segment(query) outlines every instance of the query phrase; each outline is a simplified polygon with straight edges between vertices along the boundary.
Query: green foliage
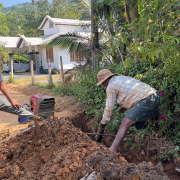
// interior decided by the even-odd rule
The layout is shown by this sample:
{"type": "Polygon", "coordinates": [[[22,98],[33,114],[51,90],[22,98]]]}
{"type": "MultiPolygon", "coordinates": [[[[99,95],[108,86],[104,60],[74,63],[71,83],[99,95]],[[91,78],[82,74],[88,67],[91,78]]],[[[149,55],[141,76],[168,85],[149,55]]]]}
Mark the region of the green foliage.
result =
{"type": "Polygon", "coordinates": [[[1,56],[4,62],[5,62],[9,61],[9,57],[8,50],[6,50],[2,47],[4,46],[1,46],[1,41],[0,44],[0,50],[1,56]]]}
{"type": "Polygon", "coordinates": [[[19,59],[25,61],[23,62],[28,62],[29,61],[27,56],[17,55],[13,55],[13,59],[19,59]]]}
{"type": "Polygon", "coordinates": [[[48,69],[41,69],[40,72],[42,74],[48,74],[48,69]]]}
{"type": "Polygon", "coordinates": [[[41,1],[37,1],[36,5],[33,6],[30,2],[27,7],[25,4],[25,7],[17,9],[13,12],[14,11],[9,11],[6,13],[6,17],[9,30],[10,30],[9,35],[10,36],[17,36],[20,34],[22,35],[35,37],[44,35],[43,34],[43,32],[37,29],[43,20],[45,16],[49,14],[49,11],[50,5],[48,1],[49,0],[39,0],[41,1]]]}
{"type": "Polygon", "coordinates": [[[88,37],[84,36],[81,36],[81,35],[74,32],[72,33],[69,32],[61,35],[60,35],[57,37],[43,44],[43,47],[49,48],[55,46],[59,47],[62,51],[66,51],[69,50],[71,52],[75,50],[75,51],[79,51],[77,50],[85,48],[90,45],[88,39],[89,41],[88,37]]]}
{"type": "Polygon", "coordinates": [[[8,82],[11,83],[15,83],[15,79],[13,75],[13,78],[10,72],[8,82]]]}
{"type": "Polygon", "coordinates": [[[53,0],[52,5],[52,9],[50,11],[50,15],[56,18],[60,18],[75,19],[90,19],[90,14],[89,7],[90,9],[89,3],[86,3],[86,0],[53,0]]]}
{"type": "Polygon", "coordinates": [[[26,8],[33,8],[33,5],[31,3],[25,2],[27,3],[23,3],[11,6],[12,7],[3,7],[2,11],[3,13],[7,13],[11,11],[11,12],[15,12],[19,10],[26,10],[26,8]]]}
{"type": "Polygon", "coordinates": [[[55,67],[51,70],[52,74],[56,74],[58,71],[55,67]]]}
{"type": "Polygon", "coordinates": [[[1,12],[3,5],[4,4],[0,3],[0,36],[7,36],[9,32],[9,29],[8,29],[6,16],[3,14],[1,12]]]}
{"type": "Polygon", "coordinates": [[[175,159],[178,157],[180,157],[180,150],[179,146],[176,146],[175,148],[169,151],[166,151],[165,148],[161,148],[160,151],[160,155],[157,156],[156,154],[155,158],[158,159],[160,162],[169,161],[172,159],[174,160],[175,159]]]}
{"type": "MultiPolygon", "coordinates": [[[[131,60],[130,67],[126,67],[121,64],[113,64],[107,67],[102,67],[107,68],[113,72],[119,75],[124,75],[133,77],[139,79],[155,88],[157,91],[164,90],[164,92],[161,97],[161,101],[159,117],[161,119],[154,121],[148,121],[145,126],[145,130],[143,129],[139,131],[133,126],[129,128],[128,134],[132,133],[136,136],[142,136],[146,135],[148,136],[152,134],[157,133],[161,135],[166,136],[167,139],[172,140],[176,144],[180,144],[180,126],[179,122],[180,112],[180,89],[179,91],[180,78],[175,74],[177,76],[172,77],[166,73],[165,69],[163,69],[164,65],[163,61],[160,60],[153,63],[147,61],[136,63],[131,60]]],[[[59,87],[55,90],[60,93],[63,92],[76,97],[79,101],[83,103],[87,106],[86,113],[94,117],[94,122],[99,123],[102,117],[105,105],[106,95],[104,91],[106,89],[102,86],[96,86],[97,80],[97,72],[92,72],[90,67],[87,67],[84,72],[79,72],[79,79],[75,82],[73,82],[67,85],[65,90],[59,87]]],[[[119,105],[116,104],[112,116],[111,121],[108,123],[107,128],[110,132],[116,134],[119,128],[122,119],[128,111],[123,114],[118,114],[119,105]]]]}

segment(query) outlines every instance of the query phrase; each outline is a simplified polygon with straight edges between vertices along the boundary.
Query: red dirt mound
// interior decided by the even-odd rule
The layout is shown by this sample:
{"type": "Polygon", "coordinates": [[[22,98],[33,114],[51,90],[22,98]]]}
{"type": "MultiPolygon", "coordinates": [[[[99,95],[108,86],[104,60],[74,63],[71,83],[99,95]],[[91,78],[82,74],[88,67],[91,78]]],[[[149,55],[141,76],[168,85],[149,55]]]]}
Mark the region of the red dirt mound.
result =
{"type": "Polygon", "coordinates": [[[69,180],[90,179],[88,176],[94,174],[94,180],[155,180],[167,180],[169,179],[165,174],[161,165],[159,164],[155,166],[151,163],[144,162],[138,165],[132,164],[128,164],[126,160],[118,153],[112,152],[106,147],[95,142],[79,129],[74,127],[72,123],[63,118],[60,119],[56,118],[54,119],[49,117],[45,119],[41,118],[38,121],[39,128],[31,128],[30,130],[23,132],[6,142],[4,142],[0,148],[0,179],[9,180],[25,180],[29,179],[36,180],[42,179],[43,180],[69,180]]]}

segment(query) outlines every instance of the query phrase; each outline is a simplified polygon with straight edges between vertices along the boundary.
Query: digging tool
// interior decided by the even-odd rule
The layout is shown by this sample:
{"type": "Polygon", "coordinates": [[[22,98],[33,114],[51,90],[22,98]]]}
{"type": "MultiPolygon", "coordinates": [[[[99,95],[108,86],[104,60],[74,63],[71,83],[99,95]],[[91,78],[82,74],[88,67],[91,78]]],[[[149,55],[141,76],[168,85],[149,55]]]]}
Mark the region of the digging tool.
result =
{"type": "Polygon", "coordinates": [[[115,137],[117,135],[109,134],[104,134],[92,133],[85,133],[88,135],[93,135],[106,136],[110,136],[115,137]]]}
{"type": "MultiPolygon", "coordinates": [[[[105,134],[91,133],[85,133],[88,135],[94,135],[105,136],[109,136],[116,137],[116,135],[110,134],[105,134]]],[[[132,137],[132,135],[126,135],[126,137],[132,137]]]]}
{"type": "Polygon", "coordinates": [[[98,135],[96,139],[96,142],[101,142],[102,138],[102,135],[100,134],[104,134],[104,129],[106,125],[106,124],[99,123],[101,124],[99,124],[98,133],[97,132],[98,135]]]}
{"type": "Polygon", "coordinates": [[[36,136],[36,140],[38,141],[40,133],[39,131],[40,129],[37,119],[38,121],[38,118],[36,116],[34,120],[35,124],[35,128],[36,136]]]}

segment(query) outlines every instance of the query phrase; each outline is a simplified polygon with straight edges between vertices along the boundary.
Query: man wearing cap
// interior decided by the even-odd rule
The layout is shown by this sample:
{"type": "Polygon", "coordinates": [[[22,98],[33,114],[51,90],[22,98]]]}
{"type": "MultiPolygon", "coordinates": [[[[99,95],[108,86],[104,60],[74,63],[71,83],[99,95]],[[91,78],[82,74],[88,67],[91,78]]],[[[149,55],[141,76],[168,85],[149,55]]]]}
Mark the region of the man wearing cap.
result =
{"type": "Polygon", "coordinates": [[[22,116],[23,117],[27,117],[29,119],[34,119],[35,115],[29,111],[23,108],[21,108],[21,105],[13,100],[10,95],[3,81],[1,73],[0,74],[0,89],[2,93],[7,97],[5,98],[1,93],[0,98],[0,111],[4,111],[10,113],[22,116]]]}
{"type": "MultiPolygon", "coordinates": [[[[135,123],[143,122],[150,119],[154,119],[158,114],[159,110],[160,98],[158,94],[155,89],[144,83],[136,79],[126,76],[118,76],[114,74],[107,69],[102,69],[104,70],[100,70],[97,76],[98,81],[97,86],[101,84],[106,87],[106,104],[103,116],[98,129],[98,134],[104,134],[104,129],[107,124],[110,120],[114,107],[115,103],[117,103],[122,107],[119,109],[119,113],[124,113],[128,109],[129,111],[122,120],[120,127],[114,141],[109,149],[113,151],[117,151],[119,146],[121,142],[124,138],[130,126],[135,123]]],[[[101,142],[102,136],[98,135],[96,139],[97,142],[101,142]]]]}

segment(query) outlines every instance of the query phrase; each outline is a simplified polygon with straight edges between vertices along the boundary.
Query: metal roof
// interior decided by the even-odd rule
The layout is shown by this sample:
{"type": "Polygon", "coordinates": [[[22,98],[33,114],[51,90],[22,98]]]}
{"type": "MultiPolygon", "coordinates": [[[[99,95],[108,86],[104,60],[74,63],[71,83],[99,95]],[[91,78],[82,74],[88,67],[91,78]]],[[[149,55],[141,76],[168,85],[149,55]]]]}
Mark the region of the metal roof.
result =
{"type": "Polygon", "coordinates": [[[6,37],[0,36],[0,45],[4,46],[6,49],[10,49],[18,47],[16,45],[16,44],[19,38],[20,37],[6,37]]]}
{"type": "Polygon", "coordinates": [[[55,25],[66,25],[75,26],[86,25],[90,25],[91,23],[91,21],[78,20],[70,19],[54,18],[49,17],[51,16],[46,15],[46,16],[41,24],[38,29],[42,30],[48,19],[52,21],[55,25]]]}
{"type": "MultiPolygon", "coordinates": [[[[0,45],[2,44],[5,48],[6,49],[19,49],[17,48],[21,49],[23,47],[24,43],[26,47],[35,46],[39,46],[49,41],[50,41],[55,38],[62,34],[66,34],[63,32],[62,33],[58,33],[46,36],[38,37],[25,37],[24,35],[20,35],[20,37],[0,37],[0,45]]],[[[78,32],[74,32],[76,33],[82,35],[80,36],[85,36],[90,38],[90,34],[92,33],[78,32]]],[[[72,33],[74,33],[73,31],[72,33]]]]}

